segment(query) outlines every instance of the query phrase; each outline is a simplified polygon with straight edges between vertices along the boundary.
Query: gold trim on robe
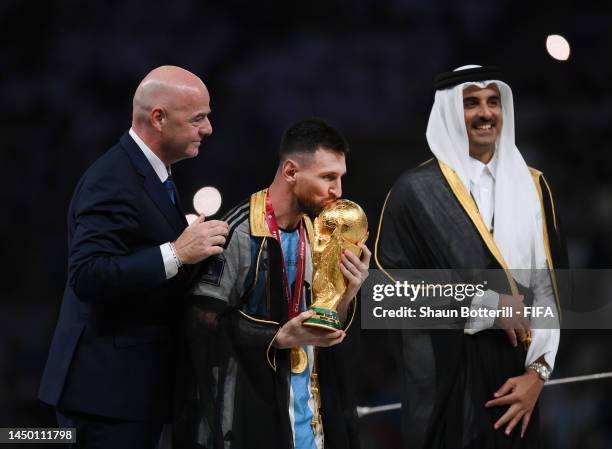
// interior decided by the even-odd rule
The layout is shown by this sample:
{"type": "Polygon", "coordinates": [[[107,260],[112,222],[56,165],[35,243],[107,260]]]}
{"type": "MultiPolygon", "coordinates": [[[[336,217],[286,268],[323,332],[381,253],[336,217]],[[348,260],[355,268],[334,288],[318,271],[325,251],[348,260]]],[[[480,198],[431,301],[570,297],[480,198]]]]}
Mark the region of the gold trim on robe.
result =
{"type": "Polygon", "coordinates": [[[391,281],[396,282],[396,281],[383,267],[378,258],[378,247],[382,226],[384,214],[388,200],[392,192],[390,189],[385,198],[379,220],[377,233],[375,242],[374,251],[374,259],[375,263],[378,267],[391,281]]]}
{"type": "Polygon", "coordinates": [[[249,219],[250,223],[250,231],[252,236],[261,237],[274,237],[268,228],[265,215],[266,215],[266,201],[268,189],[264,189],[252,194],[250,198],[250,215],[249,219]]]}
{"type": "MultiPolygon", "coordinates": [[[[257,237],[263,237],[264,239],[258,252],[255,279],[255,285],[257,281],[261,254],[265,243],[265,238],[271,238],[276,239],[274,235],[269,230],[266,219],[266,203],[268,192],[267,188],[260,191],[253,193],[250,198],[250,214],[249,219],[251,235],[257,237]]],[[[278,333],[278,331],[268,345],[266,352],[266,359],[271,368],[276,372],[276,352],[273,343],[278,333]],[[270,353],[274,348],[274,354],[270,358],[270,353]]],[[[312,254],[312,250],[314,230],[313,224],[310,218],[306,215],[303,216],[307,236],[312,254]]],[[[240,313],[247,319],[260,323],[281,325],[280,323],[273,321],[257,319],[239,310],[240,313]]],[[[254,284],[249,291],[250,292],[254,287],[254,284]]],[[[268,310],[270,306],[268,303],[268,310]]]]}
{"type": "MultiPolygon", "coordinates": [[[[268,228],[266,217],[266,201],[268,193],[268,189],[266,188],[251,195],[250,200],[250,216],[249,218],[251,235],[257,237],[270,237],[275,238],[268,228]]],[[[312,250],[312,237],[314,234],[314,230],[312,220],[304,213],[303,218],[305,223],[306,233],[312,250]]]]}
{"type": "MultiPolygon", "coordinates": [[[[455,196],[464,209],[476,228],[488,249],[505,272],[513,295],[517,295],[519,291],[516,282],[512,276],[508,266],[494,240],[493,235],[484,223],[474,200],[454,170],[442,161],[438,160],[441,171],[455,196]]],[[[560,319],[561,315],[560,301],[550,246],[550,242],[546,222],[542,189],[540,183],[540,177],[546,186],[551,204],[552,216],[554,229],[558,230],[553,198],[550,188],[541,171],[528,167],[538,193],[542,210],[543,224],[543,237],[547,261],[560,319]]],[[[384,215],[387,203],[392,191],[390,190],[385,198],[379,220],[374,252],[374,260],[379,269],[391,280],[396,281],[385,269],[380,262],[378,256],[378,247],[384,215]]],[[[425,165],[434,159],[430,159],[419,165],[425,165]]]]}
{"type": "Polygon", "coordinates": [[[541,171],[529,167],[530,172],[534,181],[539,197],[542,209],[543,235],[546,256],[557,307],[559,314],[559,322],[561,319],[561,309],[557,281],[550,246],[550,242],[547,227],[547,221],[544,207],[543,194],[540,182],[540,178],[543,180],[547,188],[551,204],[551,208],[553,216],[553,225],[556,231],[557,230],[556,219],[552,194],[548,185],[541,171]]]}
{"type": "Polygon", "coordinates": [[[472,221],[492,255],[493,255],[506,274],[511,290],[513,295],[518,295],[519,291],[516,282],[510,272],[507,264],[495,242],[491,233],[482,219],[476,204],[459,177],[452,169],[442,161],[438,160],[441,170],[455,196],[458,200],[472,221]]]}

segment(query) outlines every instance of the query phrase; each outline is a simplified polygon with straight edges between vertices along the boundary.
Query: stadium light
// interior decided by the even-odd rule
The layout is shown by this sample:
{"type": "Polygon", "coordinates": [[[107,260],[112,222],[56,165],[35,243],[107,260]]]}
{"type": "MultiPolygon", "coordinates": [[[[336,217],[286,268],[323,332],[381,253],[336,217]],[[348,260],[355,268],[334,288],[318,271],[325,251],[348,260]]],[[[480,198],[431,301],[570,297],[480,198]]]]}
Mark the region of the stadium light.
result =
{"type": "Polygon", "coordinates": [[[199,189],[195,194],[193,198],[193,206],[198,214],[203,214],[207,217],[211,216],[218,212],[222,203],[222,198],[219,190],[214,187],[207,186],[199,189]]]}
{"type": "Polygon", "coordinates": [[[569,59],[570,53],[570,46],[567,40],[563,36],[559,35],[548,35],[546,42],[546,46],[547,50],[551,57],[557,60],[561,61],[565,61],[569,59]]]}

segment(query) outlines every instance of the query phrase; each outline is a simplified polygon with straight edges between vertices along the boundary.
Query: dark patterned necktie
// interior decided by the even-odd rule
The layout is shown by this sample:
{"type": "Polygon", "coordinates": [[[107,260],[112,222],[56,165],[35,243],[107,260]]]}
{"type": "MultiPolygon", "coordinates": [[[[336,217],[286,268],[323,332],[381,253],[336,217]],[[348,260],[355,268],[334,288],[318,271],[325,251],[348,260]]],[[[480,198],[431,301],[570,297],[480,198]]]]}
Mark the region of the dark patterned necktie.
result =
{"type": "Polygon", "coordinates": [[[171,175],[169,175],[169,176],[165,182],[163,183],[165,187],[169,197],[173,205],[176,205],[176,196],[177,198],[175,187],[171,175]]]}

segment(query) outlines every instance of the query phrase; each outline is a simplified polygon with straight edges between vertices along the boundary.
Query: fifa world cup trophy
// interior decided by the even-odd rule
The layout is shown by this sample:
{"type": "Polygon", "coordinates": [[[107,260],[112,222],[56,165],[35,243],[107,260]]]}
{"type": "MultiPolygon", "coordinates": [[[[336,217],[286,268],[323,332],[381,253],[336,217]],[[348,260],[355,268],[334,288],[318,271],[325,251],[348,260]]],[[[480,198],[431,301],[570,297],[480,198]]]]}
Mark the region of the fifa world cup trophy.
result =
{"type": "Polygon", "coordinates": [[[313,301],[309,309],[314,311],[315,315],[305,321],[303,325],[327,329],[333,331],[341,328],[337,308],[347,287],[347,282],[340,269],[341,257],[344,250],[349,250],[359,257],[362,253],[358,243],[366,241],[368,234],[367,216],[359,205],[349,200],[341,199],[328,204],[321,212],[314,222],[313,263],[313,301]]]}

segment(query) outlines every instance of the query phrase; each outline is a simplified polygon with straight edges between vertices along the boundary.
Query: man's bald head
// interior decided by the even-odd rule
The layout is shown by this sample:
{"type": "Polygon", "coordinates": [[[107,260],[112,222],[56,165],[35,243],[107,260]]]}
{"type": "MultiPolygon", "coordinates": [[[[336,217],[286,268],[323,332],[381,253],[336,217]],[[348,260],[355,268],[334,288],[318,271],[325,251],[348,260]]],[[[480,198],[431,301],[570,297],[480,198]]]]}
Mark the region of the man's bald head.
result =
{"type": "Polygon", "coordinates": [[[168,165],[186,157],[194,157],[198,151],[200,140],[212,133],[212,127],[208,119],[210,98],[207,88],[200,78],[187,70],[174,66],[162,66],[153,70],[141,81],[134,94],[133,105],[132,128],[162,160],[168,165]],[[190,127],[196,132],[190,136],[190,127]]]}
{"type": "Polygon", "coordinates": [[[196,95],[204,93],[208,94],[207,88],[199,77],[188,71],[179,67],[173,66],[161,66],[151,71],[141,82],[137,88],[133,100],[133,121],[146,121],[149,114],[155,106],[161,106],[167,108],[175,108],[180,105],[185,96],[196,95]]]}

